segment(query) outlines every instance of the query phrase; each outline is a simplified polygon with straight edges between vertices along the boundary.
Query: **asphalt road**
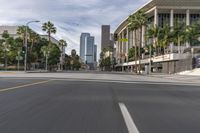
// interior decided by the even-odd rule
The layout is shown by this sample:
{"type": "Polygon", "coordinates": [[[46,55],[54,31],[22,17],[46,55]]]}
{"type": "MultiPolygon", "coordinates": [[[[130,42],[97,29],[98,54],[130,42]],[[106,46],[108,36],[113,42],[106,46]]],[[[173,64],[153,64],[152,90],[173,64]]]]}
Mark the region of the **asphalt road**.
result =
{"type": "Polygon", "coordinates": [[[134,83],[130,83],[94,82],[74,80],[75,81],[59,80],[51,80],[47,82],[36,84],[37,83],[48,79],[20,79],[0,78],[0,132],[3,133],[128,133],[127,125],[120,109],[119,103],[124,103],[126,106],[136,126],[140,133],[200,133],[200,87],[163,84],[134,83]]]}

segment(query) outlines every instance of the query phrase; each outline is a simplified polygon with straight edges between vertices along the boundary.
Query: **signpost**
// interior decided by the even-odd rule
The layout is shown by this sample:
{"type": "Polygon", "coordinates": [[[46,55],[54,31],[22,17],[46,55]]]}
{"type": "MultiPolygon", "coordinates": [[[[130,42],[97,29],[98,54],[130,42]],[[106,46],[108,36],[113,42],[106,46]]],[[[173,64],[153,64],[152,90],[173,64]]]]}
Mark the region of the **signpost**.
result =
{"type": "Polygon", "coordinates": [[[21,60],[22,62],[23,58],[23,57],[19,55],[21,53],[19,52],[18,51],[18,56],[16,56],[16,60],[18,61],[17,65],[17,69],[19,72],[20,62],[21,60]]]}

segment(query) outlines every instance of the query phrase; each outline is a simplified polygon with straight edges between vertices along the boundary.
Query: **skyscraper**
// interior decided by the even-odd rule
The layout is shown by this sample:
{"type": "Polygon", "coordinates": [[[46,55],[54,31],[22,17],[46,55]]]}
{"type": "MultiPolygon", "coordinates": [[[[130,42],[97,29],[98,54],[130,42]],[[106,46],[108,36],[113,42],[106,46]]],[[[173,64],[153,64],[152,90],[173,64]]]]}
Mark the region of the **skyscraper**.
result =
{"type": "Polygon", "coordinates": [[[101,32],[101,47],[102,51],[104,48],[113,47],[110,40],[110,25],[102,25],[101,32]]]}
{"type": "Polygon", "coordinates": [[[94,37],[92,36],[89,37],[87,37],[86,40],[87,41],[86,48],[86,60],[88,64],[91,63],[89,64],[94,63],[94,37]]]}
{"type": "Polygon", "coordinates": [[[97,45],[94,45],[94,61],[97,62],[97,45]]]}
{"type": "Polygon", "coordinates": [[[82,62],[85,62],[86,58],[85,54],[86,56],[86,48],[87,40],[86,40],[88,36],[89,38],[90,34],[88,33],[82,33],[80,39],[80,57],[82,62]]]}
{"type": "Polygon", "coordinates": [[[97,49],[94,44],[95,42],[95,37],[89,35],[91,34],[87,33],[83,33],[81,34],[80,43],[80,57],[83,63],[86,63],[90,68],[91,69],[95,69],[96,63],[95,58],[98,56],[94,54],[98,52],[96,52],[97,50],[95,49],[97,49]]]}

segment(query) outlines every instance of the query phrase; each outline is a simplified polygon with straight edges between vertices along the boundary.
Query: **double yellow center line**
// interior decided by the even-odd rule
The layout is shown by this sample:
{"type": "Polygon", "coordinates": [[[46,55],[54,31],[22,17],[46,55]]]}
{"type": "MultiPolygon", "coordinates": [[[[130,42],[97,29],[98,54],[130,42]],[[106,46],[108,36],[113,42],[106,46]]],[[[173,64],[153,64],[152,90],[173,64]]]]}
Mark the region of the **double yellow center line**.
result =
{"type": "Polygon", "coordinates": [[[22,85],[8,88],[0,89],[0,92],[3,92],[17,89],[31,86],[36,85],[47,83],[52,80],[48,80],[46,81],[36,82],[34,83],[22,85]]]}

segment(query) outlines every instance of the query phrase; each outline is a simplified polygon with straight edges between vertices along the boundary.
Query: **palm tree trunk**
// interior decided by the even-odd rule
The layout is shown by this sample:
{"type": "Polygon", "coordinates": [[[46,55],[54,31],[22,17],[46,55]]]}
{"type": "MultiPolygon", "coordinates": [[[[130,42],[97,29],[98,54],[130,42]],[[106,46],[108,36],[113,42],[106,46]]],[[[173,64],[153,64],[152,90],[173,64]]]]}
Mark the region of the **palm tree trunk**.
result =
{"type": "Polygon", "coordinates": [[[7,70],[7,53],[6,49],[4,54],[5,60],[5,70],[7,70]]]}
{"type": "Polygon", "coordinates": [[[178,36],[178,52],[180,55],[181,51],[180,42],[180,38],[178,36]]]}
{"type": "Polygon", "coordinates": [[[49,33],[48,32],[49,44],[50,46],[51,40],[51,34],[49,33]]]}
{"type": "Polygon", "coordinates": [[[30,54],[32,54],[33,44],[34,46],[34,41],[32,41],[31,45],[30,54]]]}
{"type": "Polygon", "coordinates": [[[136,37],[136,29],[134,33],[135,33],[135,65],[136,75],[137,73],[137,50],[136,37]]]}
{"type": "Polygon", "coordinates": [[[138,53],[139,63],[139,74],[141,74],[141,53],[142,39],[142,27],[140,27],[140,40],[138,53]]]}

